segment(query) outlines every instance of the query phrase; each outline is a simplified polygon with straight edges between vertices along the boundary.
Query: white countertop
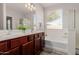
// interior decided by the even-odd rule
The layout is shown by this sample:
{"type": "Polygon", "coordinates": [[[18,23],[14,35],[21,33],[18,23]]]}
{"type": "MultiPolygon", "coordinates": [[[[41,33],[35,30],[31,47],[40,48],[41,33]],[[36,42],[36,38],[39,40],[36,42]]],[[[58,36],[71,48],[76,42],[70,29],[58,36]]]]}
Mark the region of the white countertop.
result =
{"type": "Polygon", "coordinates": [[[42,31],[36,31],[32,32],[28,32],[22,33],[23,32],[18,33],[20,32],[16,33],[9,33],[0,35],[0,41],[9,40],[15,38],[22,37],[20,36],[25,36],[37,33],[44,32],[42,31]]]}

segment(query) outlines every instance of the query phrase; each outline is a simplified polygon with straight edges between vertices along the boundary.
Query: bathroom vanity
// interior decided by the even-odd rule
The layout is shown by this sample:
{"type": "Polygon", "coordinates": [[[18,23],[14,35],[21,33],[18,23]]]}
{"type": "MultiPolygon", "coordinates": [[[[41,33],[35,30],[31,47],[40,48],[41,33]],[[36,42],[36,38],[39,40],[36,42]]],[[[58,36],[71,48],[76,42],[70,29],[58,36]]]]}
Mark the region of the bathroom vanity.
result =
{"type": "MultiPolygon", "coordinates": [[[[44,40],[45,36],[44,31],[44,24],[43,11],[41,6],[37,4],[36,6],[40,8],[36,8],[38,9],[32,12],[31,10],[31,12],[26,8],[24,3],[16,4],[7,4],[3,3],[5,4],[0,4],[0,8],[1,6],[0,11],[1,9],[0,13],[1,15],[0,19],[3,19],[1,20],[0,20],[1,24],[0,22],[0,55],[35,55],[40,54],[40,53],[43,49],[45,45],[45,41],[44,40]],[[23,30],[23,28],[26,29],[26,30],[28,33],[20,33],[21,32],[23,32],[21,31],[19,31],[21,30],[23,30]],[[21,8],[17,8],[21,6],[22,6],[21,8]],[[15,31],[16,29],[17,31],[15,31]]],[[[24,32],[26,31],[24,31],[23,31],[24,32]]]]}
{"type": "Polygon", "coordinates": [[[23,34],[9,35],[5,36],[7,37],[3,36],[3,38],[0,38],[0,55],[35,55],[40,54],[40,53],[43,49],[45,46],[45,36],[44,32],[36,32],[32,33],[27,33],[23,34]]]}

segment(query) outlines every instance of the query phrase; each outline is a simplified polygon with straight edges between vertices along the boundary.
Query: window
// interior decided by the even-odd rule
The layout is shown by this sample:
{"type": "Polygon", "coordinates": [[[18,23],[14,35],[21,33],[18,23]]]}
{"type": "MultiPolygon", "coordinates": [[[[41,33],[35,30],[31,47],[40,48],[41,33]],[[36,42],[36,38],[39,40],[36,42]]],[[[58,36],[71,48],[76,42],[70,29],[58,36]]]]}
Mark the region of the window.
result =
{"type": "Polygon", "coordinates": [[[47,29],[62,29],[62,10],[56,10],[52,12],[47,16],[48,21],[47,19],[47,29]]]}

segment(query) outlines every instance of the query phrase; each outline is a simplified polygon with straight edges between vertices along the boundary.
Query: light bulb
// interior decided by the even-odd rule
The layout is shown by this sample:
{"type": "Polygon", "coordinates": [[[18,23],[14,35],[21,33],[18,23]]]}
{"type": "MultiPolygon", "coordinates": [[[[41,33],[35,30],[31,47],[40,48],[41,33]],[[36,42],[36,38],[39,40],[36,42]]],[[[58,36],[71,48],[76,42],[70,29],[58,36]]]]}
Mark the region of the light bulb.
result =
{"type": "Polygon", "coordinates": [[[32,4],[28,3],[28,7],[29,6],[32,4]]]}
{"type": "Polygon", "coordinates": [[[28,10],[32,11],[36,9],[36,8],[33,4],[29,3],[27,4],[25,4],[25,6],[28,10]]]}
{"type": "Polygon", "coordinates": [[[27,7],[27,4],[25,4],[25,7],[27,7]]]}

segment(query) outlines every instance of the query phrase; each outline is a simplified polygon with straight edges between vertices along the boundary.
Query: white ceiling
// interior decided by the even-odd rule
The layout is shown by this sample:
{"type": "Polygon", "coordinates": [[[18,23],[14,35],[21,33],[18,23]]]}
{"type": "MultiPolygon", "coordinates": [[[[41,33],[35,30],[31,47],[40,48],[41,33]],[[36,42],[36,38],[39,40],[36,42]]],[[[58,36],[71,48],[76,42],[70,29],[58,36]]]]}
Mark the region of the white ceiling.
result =
{"type": "Polygon", "coordinates": [[[55,5],[59,3],[40,3],[41,6],[45,8],[47,8],[55,5]]]}
{"type": "MultiPolygon", "coordinates": [[[[25,12],[25,11],[29,12],[28,11],[25,7],[25,3],[9,3],[5,4],[8,5],[6,6],[14,9],[18,9],[19,12],[20,10],[25,12]]],[[[56,5],[58,3],[40,3],[38,4],[45,8],[49,7],[53,5],[56,5]]]]}
{"type": "MultiPolygon", "coordinates": [[[[72,6],[73,8],[74,6],[79,7],[79,4],[77,3],[72,3],[74,4],[70,3],[69,4],[67,3],[62,3],[64,4],[60,3],[39,3],[39,6],[40,4],[43,8],[54,7],[58,7],[56,6],[61,7],[59,6],[67,7],[71,6],[70,7],[72,6]]],[[[26,9],[28,8],[25,8],[25,3],[7,3],[7,5],[6,3],[7,7],[9,7],[18,11],[21,11],[22,13],[26,13],[30,12],[26,9]]],[[[37,2],[37,4],[38,4],[38,3],[37,2]]]]}
{"type": "Polygon", "coordinates": [[[7,8],[11,8],[11,9],[19,11],[23,13],[28,13],[29,12],[25,6],[25,3],[8,3],[6,4],[7,8]]]}
{"type": "MultiPolygon", "coordinates": [[[[29,12],[25,6],[25,3],[6,3],[7,8],[10,8],[14,10],[21,11],[23,13],[28,13],[29,12]]],[[[55,5],[55,3],[36,3],[35,5],[39,4],[40,5],[45,8],[46,8],[52,5],[55,5]]]]}

